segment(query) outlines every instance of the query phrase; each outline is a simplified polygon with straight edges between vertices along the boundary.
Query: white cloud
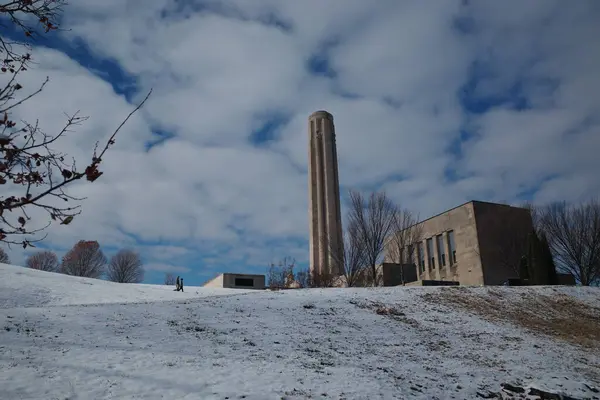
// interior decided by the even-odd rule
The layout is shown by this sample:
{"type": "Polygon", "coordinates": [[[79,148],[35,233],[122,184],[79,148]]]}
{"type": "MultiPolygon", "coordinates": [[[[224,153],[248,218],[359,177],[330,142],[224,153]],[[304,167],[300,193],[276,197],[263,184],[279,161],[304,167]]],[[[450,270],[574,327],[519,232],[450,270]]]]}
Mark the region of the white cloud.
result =
{"type": "Polygon", "coordinates": [[[144,269],[147,271],[153,271],[169,273],[185,273],[190,272],[190,268],[186,267],[166,264],[153,263],[149,263],[144,265],[144,269]]]}
{"type": "MultiPolygon", "coordinates": [[[[87,197],[83,213],[68,227],[52,226],[47,244],[65,250],[80,238],[96,239],[108,247],[138,247],[150,265],[206,266],[212,273],[218,269],[244,270],[248,264],[261,266],[289,254],[304,262],[307,258],[307,116],[317,109],[327,109],[335,116],[342,188],[375,186],[386,189],[392,197],[426,217],[470,199],[517,201],[520,194],[540,186],[536,198],[542,201],[585,198],[600,191],[599,177],[589,171],[598,170],[600,82],[600,51],[591,38],[600,36],[597,20],[600,11],[593,0],[570,4],[547,1],[488,3],[451,1],[443,3],[383,1],[374,4],[358,0],[287,2],[268,0],[219,2],[190,0],[176,4],[165,0],[148,0],[142,9],[133,1],[80,1],[67,6],[64,37],[76,45],[81,39],[97,57],[115,61],[136,80],[138,102],[152,85],[155,91],[144,109],[129,122],[103,165],[104,176],[94,184],[77,184],[70,193],[87,197]],[[487,102],[517,87],[531,108],[516,110],[502,103],[482,114],[471,114],[461,105],[461,90],[471,77],[475,67],[483,77],[474,83],[470,96],[487,102]],[[273,114],[291,118],[276,133],[274,141],[256,148],[249,142],[250,134],[273,114]],[[311,74],[305,66],[316,53],[325,58],[335,74],[332,79],[311,74]],[[146,152],[145,145],[158,127],[177,136],[146,152]],[[463,145],[456,145],[462,130],[477,134],[463,145]],[[450,146],[461,147],[461,156],[449,151],[450,146]],[[453,171],[457,178],[447,179],[447,171],[453,171]],[[457,30],[457,18],[464,31],[457,30]]],[[[39,117],[43,125],[56,130],[64,120],[61,113],[80,110],[91,117],[77,133],[67,136],[60,147],[85,162],[95,141],[106,137],[133,107],[111,85],[59,52],[37,49],[34,55],[41,65],[27,75],[27,88],[51,75],[49,90],[21,109],[25,118],[39,117]]]]}

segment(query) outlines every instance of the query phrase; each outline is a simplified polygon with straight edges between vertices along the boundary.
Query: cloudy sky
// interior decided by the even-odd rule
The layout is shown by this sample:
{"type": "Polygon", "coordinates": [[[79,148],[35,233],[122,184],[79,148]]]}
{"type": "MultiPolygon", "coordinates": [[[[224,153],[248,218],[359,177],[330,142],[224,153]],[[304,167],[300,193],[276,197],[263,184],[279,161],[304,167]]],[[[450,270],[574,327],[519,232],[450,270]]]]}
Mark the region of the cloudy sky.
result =
{"type": "MultiPolygon", "coordinates": [[[[33,54],[37,64],[21,80],[28,89],[51,77],[46,90],[17,112],[21,118],[36,119],[50,133],[64,123],[64,114],[79,110],[90,119],[60,143],[60,149],[86,162],[96,140],[107,137],[149,90],[155,90],[147,104],[126,126],[105,161],[103,177],[93,184],[76,184],[69,194],[87,197],[81,214],[69,227],[53,226],[44,245],[61,254],[79,239],[98,240],[109,255],[120,247],[137,247],[145,259],[148,283],[160,283],[166,271],[183,275],[188,284],[198,284],[222,271],[264,273],[268,263],[289,255],[305,266],[308,258],[307,118],[313,110],[326,109],[335,117],[342,189],[384,190],[402,205],[426,217],[472,199],[512,203],[586,199],[600,193],[600,44],[600,2],[596,0],[563,1],[541,0],[518,1],[278,0],[76,0],[66,7],[62,23],[63,31],[38,39],[33,54]]],[[[15,248],[8,251],[14,263],[21,263],[26,254],[15,248]]]]}

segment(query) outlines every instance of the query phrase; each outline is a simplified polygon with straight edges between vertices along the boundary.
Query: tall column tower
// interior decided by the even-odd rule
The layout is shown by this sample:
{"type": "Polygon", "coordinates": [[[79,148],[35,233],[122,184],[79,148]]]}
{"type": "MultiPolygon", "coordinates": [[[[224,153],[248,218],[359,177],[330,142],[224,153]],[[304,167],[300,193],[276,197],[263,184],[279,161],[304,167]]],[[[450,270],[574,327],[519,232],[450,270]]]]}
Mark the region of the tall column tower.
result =
{"type": "Polygon", "coordinates": [[[325,111],[317,111],[309,116],[309,201],[310,245],[310,273],[328,273],[338,276],[343,275],[343,266],[341,262],[343,255],[343,247],[337,153],[333,116],[325,111]]]}

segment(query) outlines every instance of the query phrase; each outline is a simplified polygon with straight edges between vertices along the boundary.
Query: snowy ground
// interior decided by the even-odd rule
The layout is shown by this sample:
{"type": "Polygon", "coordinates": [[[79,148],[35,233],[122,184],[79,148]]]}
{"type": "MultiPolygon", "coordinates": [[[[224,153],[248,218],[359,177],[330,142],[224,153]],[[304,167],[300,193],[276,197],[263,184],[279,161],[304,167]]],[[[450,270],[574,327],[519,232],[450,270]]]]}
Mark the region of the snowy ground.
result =
{"type": "MultiPolygon", "coordinates": [[[[561,298],[560,304],[576,304],[579,311],[570,314],[570,319],[588,318],[582,310],[600,311],[600,289],[583,288],[408,288],[297,290],[282,292],[232,291],[196,288],[183,294],[156,285],[120,285],[79,279],[0,265],[0,398],[13,399],[260,399],[387,399],[402,398],[441,399],[475,399],[500,390],[502,383],[566,393],[576,398],[600,398],[600,351],[594,335],[583,328],[569,337],[552,331],[538,332],[516,322],[517,317],[504,321],[497,314],[485,317],[486,308],[471,307],[467,304],[500,304],[500,308],[514,309],[524,297],[561,298]],[[475,303],[458,304],[451,298],[456,295],[475,303]],[[578,335],[586,334],[586,341],[578,345],[578,335]]],[[[540,308],[549,321],[556,311],[540,308]]],[[[589,317],[592,322],[600,320],[600,313],[589,317]]]]}

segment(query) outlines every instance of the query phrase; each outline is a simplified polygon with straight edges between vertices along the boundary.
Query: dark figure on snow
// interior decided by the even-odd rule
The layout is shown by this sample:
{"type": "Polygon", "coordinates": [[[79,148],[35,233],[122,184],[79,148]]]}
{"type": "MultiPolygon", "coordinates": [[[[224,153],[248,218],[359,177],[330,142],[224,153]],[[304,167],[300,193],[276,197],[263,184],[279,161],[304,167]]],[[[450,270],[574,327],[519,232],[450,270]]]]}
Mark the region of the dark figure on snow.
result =
{"type": "Polygon", "coordinates": [[[177,276],[176,281],[176,291],[179,291],[180,289],[180,278],[181,277],[177,276]]]}
{"type": "Polygon", "coordinates": [[[183,289],[183,278],[181,278],[180,281],[180,289],[183,293],[184,290],[183,289]]]}

